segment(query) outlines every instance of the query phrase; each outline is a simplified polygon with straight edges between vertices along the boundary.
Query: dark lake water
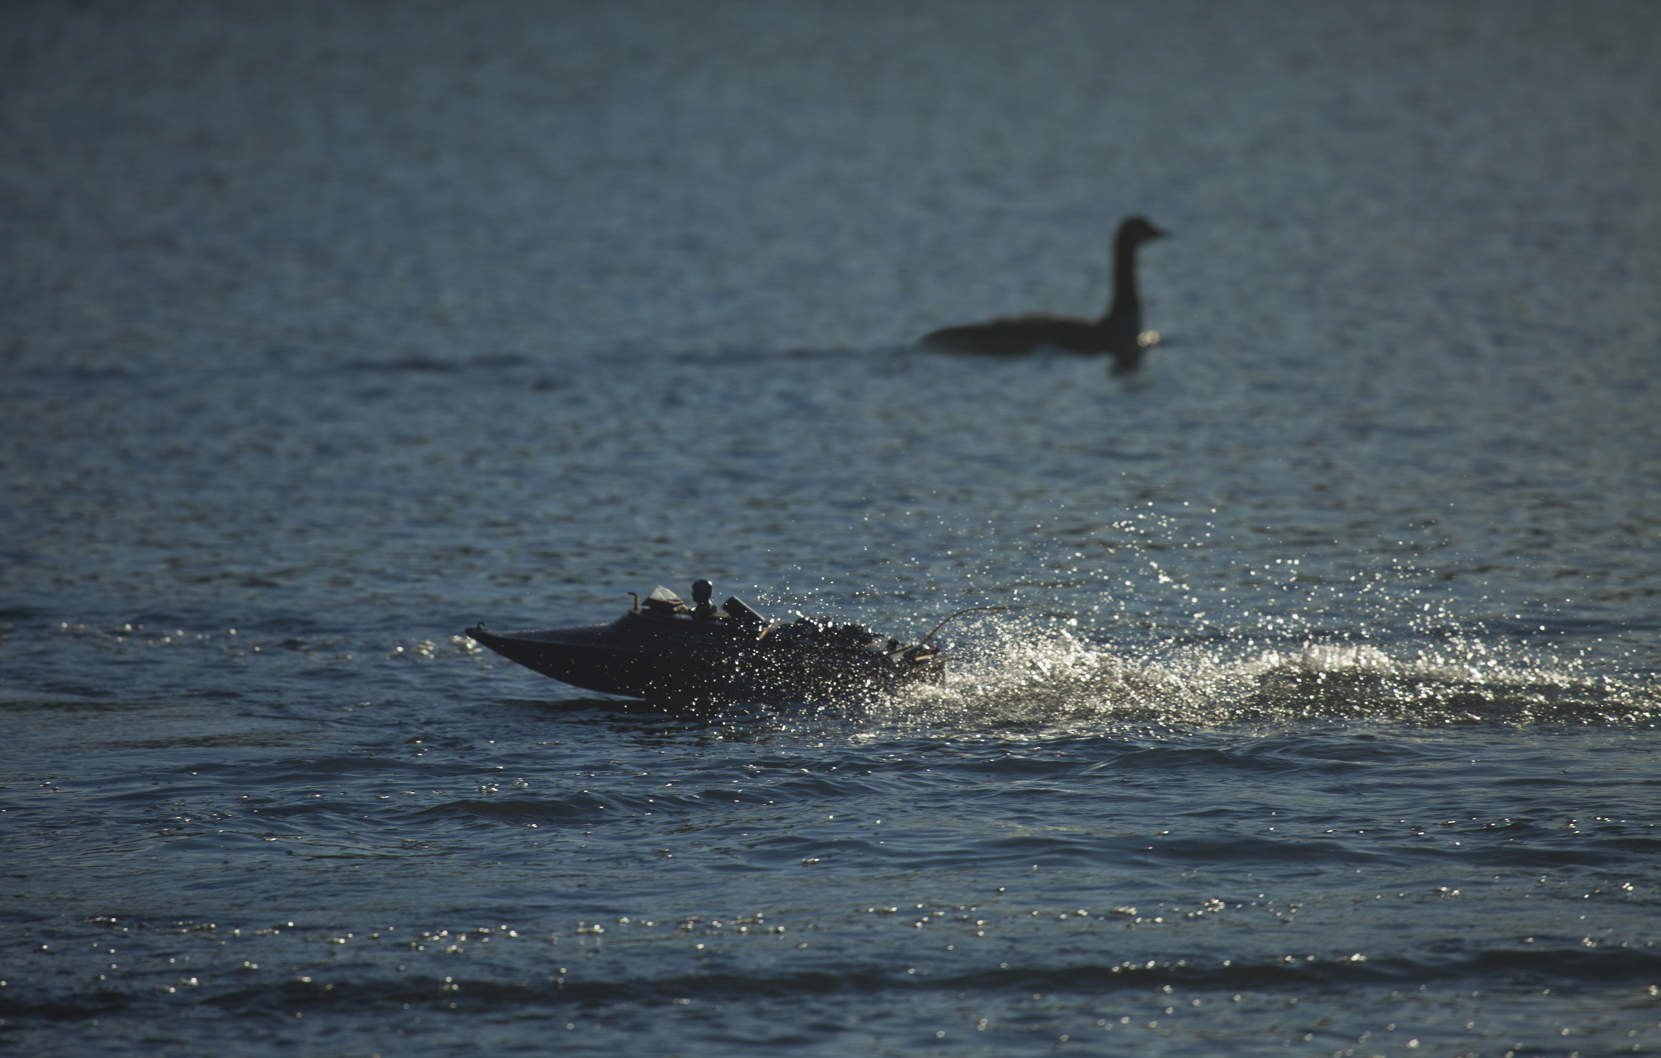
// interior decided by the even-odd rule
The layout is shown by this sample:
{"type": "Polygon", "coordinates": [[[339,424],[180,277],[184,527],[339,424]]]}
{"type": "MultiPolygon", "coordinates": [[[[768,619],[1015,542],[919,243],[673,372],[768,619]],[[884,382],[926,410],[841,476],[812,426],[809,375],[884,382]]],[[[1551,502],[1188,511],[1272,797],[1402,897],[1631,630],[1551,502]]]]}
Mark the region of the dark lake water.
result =
{"type": "Polygon", "coordinates": [[[0,19],[0,1038],[0,1052],[35,1055],[950,1054],[1595,1055],[1661,1053],[1661,134],[1661,7],[1646,3],[724,3],[11,5],[0,19]],[[698,576],[778,617],[801,609],[916,638],[957,608],[1000,605],[947,625],[948,681],[894,695],[681,713],[563,686],[483,652],[461,630],[605,622],[660,582],[684,594],[698,576]],[[913,346],[931,328],[1037,309],[1092,316],[1105,304],[1113,226],[1135,212],[1172,232],[1141,252],[1146,322],[1165,336],[1129,378],[1089,356],[961,357],[913,346]]]}

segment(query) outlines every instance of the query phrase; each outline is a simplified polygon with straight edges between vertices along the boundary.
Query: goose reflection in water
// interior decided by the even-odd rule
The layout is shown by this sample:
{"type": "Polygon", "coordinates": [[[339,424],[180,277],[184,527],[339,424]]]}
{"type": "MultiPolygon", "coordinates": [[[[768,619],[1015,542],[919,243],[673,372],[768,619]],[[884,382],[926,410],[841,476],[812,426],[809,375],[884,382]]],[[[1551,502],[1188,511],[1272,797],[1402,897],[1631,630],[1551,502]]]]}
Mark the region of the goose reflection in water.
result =
{"type": "Polygon", "coordinates": [[[1131,216],[1122,221],[1116,233],[1113,264],[1113,292],[1108,312],[1098,320],[1041,314],[996,319],[985,323],[955,326],[934,331],[921,338],[922,345],[945,351],[993,355],[1020,355],[1045,347],[1081,353],[1108,353],[1114,358],[1113,374],[1123,374],[1137,369],[1147,348],[1159,341],[1158,332],[1143,329],[1136,273],[1136,250],[1141,244],[1167,235],[1141,216],[1131,216]]]}

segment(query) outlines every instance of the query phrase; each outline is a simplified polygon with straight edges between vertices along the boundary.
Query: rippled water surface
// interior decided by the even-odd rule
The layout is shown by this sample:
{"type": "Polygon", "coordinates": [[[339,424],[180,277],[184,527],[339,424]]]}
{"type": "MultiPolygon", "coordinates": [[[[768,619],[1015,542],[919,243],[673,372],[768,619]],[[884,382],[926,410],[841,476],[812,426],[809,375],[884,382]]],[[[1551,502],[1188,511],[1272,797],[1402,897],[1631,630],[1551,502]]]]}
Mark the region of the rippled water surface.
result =
{"type": "Polygon", "coordinates": [[[1661,160],[1658,8],[1611,4],[905,4],[28,5],[0,20],[0,881],[0,1050],[22,1054],[1010,1054],[1581,1055],[1661,1052],[1661,556],[1661,160]],[[683,593],[701,575],[771,614],[824,613],[916,639],[954,609],[989,605],[942,630],[952,667],[945,685],[827,703],[676,710],[571,689],[483,652],[461,630],[603,622],[660,582],[683,593]],[[1137,211],[1172,231],[1141,254],[1147,321],[1165,337],[1129,380],[1088,356],[969,359],[914,348],[927,329],[1021,311],[1100,312],[1114,224],[1137,211]]]}

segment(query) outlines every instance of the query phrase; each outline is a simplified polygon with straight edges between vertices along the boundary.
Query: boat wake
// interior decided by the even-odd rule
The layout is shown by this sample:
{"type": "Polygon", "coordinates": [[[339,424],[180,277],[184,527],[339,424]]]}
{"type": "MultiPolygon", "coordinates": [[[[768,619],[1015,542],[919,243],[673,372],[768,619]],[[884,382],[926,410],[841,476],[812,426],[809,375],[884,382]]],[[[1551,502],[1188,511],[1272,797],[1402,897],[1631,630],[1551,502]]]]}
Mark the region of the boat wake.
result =
{"type": "Polygon", "coordinates": [[[1437,649],[1338,642],[1288,643],[1271,647],[1222,644],[1184,650],[1156,659],[1139,657],[1091,644],[1062,629],[1046,635],[1000,635],[993,643],[954,650],[952,674],[942,686],[919,687],[865,706],[870,716],[904,722],[905,718],[999,726],[1093,726],[1118,723],[1206,727],[1242,723],[1295,723],[1313,721],[1367,721],[1421,725],[1566,723],[1651,724],[1661,720],[1661,688],[1606,676],[1580,675],[1554,662],[1500,656],[1480,643],[1443,644],[1437,649]]]}

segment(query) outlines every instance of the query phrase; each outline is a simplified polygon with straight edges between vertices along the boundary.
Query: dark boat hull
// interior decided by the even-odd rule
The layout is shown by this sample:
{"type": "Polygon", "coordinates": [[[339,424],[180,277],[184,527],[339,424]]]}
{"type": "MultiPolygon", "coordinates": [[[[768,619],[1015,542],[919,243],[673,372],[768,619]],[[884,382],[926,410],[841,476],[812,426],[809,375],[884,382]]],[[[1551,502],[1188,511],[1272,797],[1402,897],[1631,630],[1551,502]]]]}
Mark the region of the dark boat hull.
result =
{"type": "Polygon", "coordinates": [[[944,676],[944,661],[937,651],[895,651],[768,639],[721,621],[703,621],[631,611],[611,624],[497,633],[477,626],[466,634],[494,652],[543,675],[588,690],[648,700],[741,699],[777,704],[887,692],[911,683],[940,681],[944,676]]]}

